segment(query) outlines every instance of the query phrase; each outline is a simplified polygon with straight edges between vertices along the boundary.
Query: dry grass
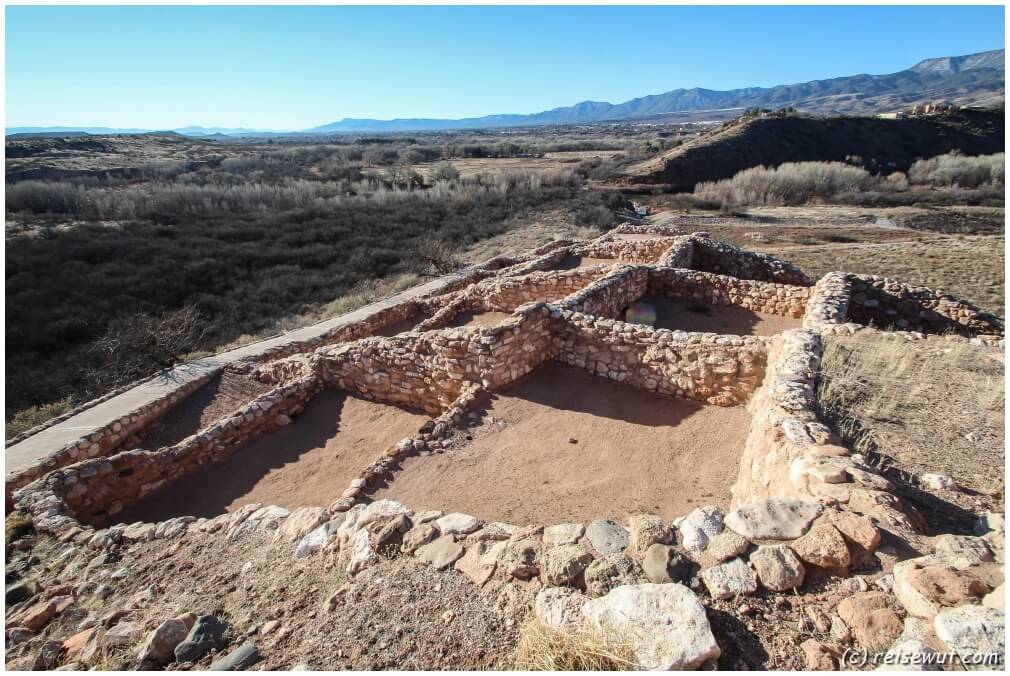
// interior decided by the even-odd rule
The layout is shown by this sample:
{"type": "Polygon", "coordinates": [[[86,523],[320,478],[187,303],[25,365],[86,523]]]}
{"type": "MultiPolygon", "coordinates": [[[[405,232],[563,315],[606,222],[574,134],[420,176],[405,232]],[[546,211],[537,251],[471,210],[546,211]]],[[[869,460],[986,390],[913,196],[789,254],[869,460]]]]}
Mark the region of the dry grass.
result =
{"type": "Polygon", "coordinates": [[[823,413],[850,444],[884,469],[894,468],[912,477],[926,472],[951,475],[960,485],[989,496],[1002,493],[1004,482],[1004,361],[1001,351],[941,339],[913,342],[885,333],[826,338],[818,394],[823,413]]]}
{"type": "Polygon", "coordinates": [[[637,667],[631,648],[627,641],[600,631],[584,629],[574,632],[559,631],[546,626],[532,615],[521,628],[516,653],[516,669],[535,671],[612,671],[633,669],[637,667]]]}

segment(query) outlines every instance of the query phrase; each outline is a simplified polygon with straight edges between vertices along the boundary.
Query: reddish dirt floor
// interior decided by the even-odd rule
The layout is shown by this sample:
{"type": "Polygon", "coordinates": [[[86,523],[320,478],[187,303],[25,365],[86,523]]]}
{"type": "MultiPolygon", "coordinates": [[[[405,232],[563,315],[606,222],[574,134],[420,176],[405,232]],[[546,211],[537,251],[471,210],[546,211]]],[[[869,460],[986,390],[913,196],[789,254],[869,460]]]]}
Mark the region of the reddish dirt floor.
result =
{"type": "Polygon", "coordinates": [[[708,332],[721,334],[769,336],[778,334],[786,330],[802,327],[802,319],[785,317],[755,312],[740,307],[728,305],[713,305],[690,299],[680,299],[657,295],[645,295],[639,301],[650,304],[655,308],[657,317],[656,328],[694,332],[708,332]]]}
{"type": "Polygon", "coordinates": [[[405,437],[415,434],[429,418],[424,414],[358,398],[339,391],[324,391],[311,400],[303,413],[290,425],[258,437],[239,449],[226,461],[192,473],[128,508],[115,518],[125,523],[137,521],[158,521],[181,515],[211,517],[253,503],[286,507],[325,506],[340,496],[354,478],[389,447],[405,437]]]}
{"type": "Polygon", "coordinates": [[[510,313],[491,311],[479,313],[465,312],[458,314],[448,326],[452,327],[493,326],[498,325],[512,316],[510,313]]]}
{"type": "Polygon", "coordinates": [[[470,513],[481,518],[523,524],[546,524],[608,517],[622,520],[631,513],[648,512],[672,518],[703,504],[728,505],[750,419],[744,407],[717,407],[686,400],[656,397],[633,387],[612,382],[572,367],[550,363],[515,384],[493,395],[487,407],[468,419],[472,425],[457,447],[440,454],[408,457],[374,497],[398,500],[416,510],[433,509],[470,513]]]}
{"type": "Polygon", "coordinates": [[[616,237],[620,240],[634,242],[655,240],[656,239],[661,239],[665,236],[653,234],[618,233],[616,237]]]}
{"type": "Polygon", "coordinates": [[[173,445],[196,433],[239,408],[269,390],[269,386],[247,375],[227,370],[211,380],[167,412],[163,417],[145,431],[141,438],[140,447],[152,450],[173,445]]]}

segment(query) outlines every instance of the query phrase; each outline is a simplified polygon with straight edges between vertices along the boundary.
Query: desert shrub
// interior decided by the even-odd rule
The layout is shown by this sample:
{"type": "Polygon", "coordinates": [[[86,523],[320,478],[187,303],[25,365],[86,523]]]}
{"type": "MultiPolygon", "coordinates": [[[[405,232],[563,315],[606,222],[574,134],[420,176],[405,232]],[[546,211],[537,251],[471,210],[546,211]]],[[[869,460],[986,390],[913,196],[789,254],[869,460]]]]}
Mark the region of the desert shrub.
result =
{"type": "Polygon", "coordinates": [[[28,408],[18,412],[5,424],[5,430],[6,438],[9,439],[19,434],[35,427],[57,416],[64,414],[73,407],[73,400],[69,396],[62,399],[49,403],[28,408]]]}
{"type": "Polygon", "coordinates": [[[867,189],[877,181],[864,169],[839,162],[801,162],[784,164],[774,168],[759,166],[739,172],[733,178],[715,182],[700,183],[695,189],[696,196],[725,204],[768,205],[796,205],[805,204],[817,199],[827,199],[841,192],[853,192],[867,189]]]}
{"type": "Polygon", "coordinates": [[[1000,187],[1004,185],[1005,153],[981,156],[964,156],[957,153],[950,153],[923,160],[916,161],[907,172],[910,183],[935,187],[979,188],[984,187],[1000,187]]]}
{"type": "Polygon", "coordinates": [[[456,181],[460,175],[458,170],[453,165],[448,162],[440,162],[432,167],[431,172],[431,178],[432,182],[441,181],[456,181]]]}

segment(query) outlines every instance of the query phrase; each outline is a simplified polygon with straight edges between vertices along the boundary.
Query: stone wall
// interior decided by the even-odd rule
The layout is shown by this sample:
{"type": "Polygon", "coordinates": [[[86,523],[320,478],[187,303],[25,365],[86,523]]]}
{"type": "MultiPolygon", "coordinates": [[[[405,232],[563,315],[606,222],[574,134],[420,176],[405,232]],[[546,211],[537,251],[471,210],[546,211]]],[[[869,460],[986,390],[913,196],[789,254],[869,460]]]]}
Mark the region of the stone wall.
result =
{"type": "Polygon", "coordinates": [[[972,304],[959,300],[952,296],[923,287],[916,287],[883,277],[848,273],[847,279],[851,287],[851,295],[846,316],[849,321],[885,328],[894,328],[932,334],[951,332],[970,336],[984,334],[1003,336],[1004,332],[1003,322],[997,317],[983,312],[972,304]]]}
{"type": "Polygon", "coordinates": [[[649,279],[649,267],[627,265],[618,268],[558,302],[557,306],[563,309],[608,318],[615,318],[631,303],[646,293],[649,279]]]}
{"type": "Polygon", "coordinates": [[[812,288],[804,317],[803,327],[818,330],[845,322],[851,291],[851,286],[846,273],[832,272],[822,276],[812,288]]]}
{"type": "Polygon", "coordinates": [[[722,336],[659,329],[565,310],[555,310],[554,314],[562,321],[559,334],[555,340],[558,360],[612,380],[629,384],[654,393],[701,400],[718,405],[733,405],[744,402],[761,381],[764,374],[767,338],[747,336],[722,336]]]}
{"type": "Polygon", "coordinates": [[[694,255],[694,250],[693,237],[689,235],[685,236],[677,237],[672,244],[660,257],[657,262],[657,265],[665,267],[686,268],[691,268],[694,255]]]}
{"type": "Polygon", "coordinates": [[[465,384],[480,383],[489,388],[500,387],[526,374],[552,354],[550,318],[546,304],[531,304],[518,308],[514,317],[497,326],[454,329],[386,338],[374,338],[326,348],[317,352],[317,372],[326,384],[357,393],[366,398],[383,402],[413,407],[437,415],[459,396],[465,384]]]}
{"type": "Polygon", "coordinates": [[[41,528],[55,530],[73,520],[94,523],[111,519],[127,505],[206,464],[224,459],[249,439],[264,432],[291,423],[291,418],[302,411],[306,401],[320,389],[317,378],[311,375],[277,387],[228,416],[177,444],[157,451],[139,450],[122,451],[111,456],[87,459],[55,471],[15,492],[14,500],[19,507],[32,513],[41,528]]]}
{"type": "Polygon", "coordinates": [[[203,376],[181,387],[165,397],[149,403],[136,409],[108,424],[55,451],[38,462],[19,472],[8,474],[5,479],[5,502],[10,506],[13,492],[53,470],[84,459],[107,456],[113,453],[135,434],[152,424],[177,404],[218,375],[222,369],[218,368],[209,371],[203,376]]]}
{"type": "Polygon", "coordinates": [[[750,252],[725,242],[711,239],[707,233],[696,233],[692,236],[694,253],[691,267],[698,270],[733,276],[739,278],[801,286],[810,286],[813,282],[799,267],[766,254],[750,252]]]}
{"type": "Polygon", "coordinates": [[[803,317],[810,294],[810,289],[806,287],[741,279],[724,275],[678,268],[655,267],[650,270],[648,288],[649,292],[676,298],[691,298],[715,305],[732,305],[767,314],[798,318],[803,317]]]}
{"type": "Polygon", "coordinates": [[[563,271],[535,272],[519,277],[504,277],[487,280],[475,286],[472,290],[467,292],[469,310],[511,312],[521,305],[532,302],[546,302],[557,301],[584,288],[591,282],[603,276],[610,270],[605,264],[590,267],[563,271]]]}
{"type": "Polygon", "coordinates": [[[636,241],[623,240],[607,234],[584,245],[573,247],[573,253],[580,256],[594,258],[613,259],[633,263],[655,263],[672,244],[672,238],[660,238],[636,241]]]}
{"type": "Polygon", "coordinates": [[[634,224],[625,222],[610,231],[611,233],[620,234],[647,235],[655,235],[667,237],[679,236],[684,234],[684,230],[676,227],[668,226],[641,224],[634,224]]]}

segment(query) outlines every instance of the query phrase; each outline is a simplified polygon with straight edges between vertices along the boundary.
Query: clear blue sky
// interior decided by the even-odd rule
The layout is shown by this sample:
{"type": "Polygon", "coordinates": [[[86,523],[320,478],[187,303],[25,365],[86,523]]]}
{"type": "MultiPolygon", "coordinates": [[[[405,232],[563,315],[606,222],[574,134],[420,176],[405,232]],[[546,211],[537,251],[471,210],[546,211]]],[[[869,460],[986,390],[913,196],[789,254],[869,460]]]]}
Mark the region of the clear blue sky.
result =
{"type": "Polygon", "coordinates": [[[348,117],[455,117],[535,112],[588,99],[616,102],[682,87],[731,88],[783,84],[866,72],[875,74],[899,71],[924,58],[998,49],[1004,46],[1003,7],[465,7],[7,7],[6,126],[63,125],[168,128],[191,125],[286,129],[301,129],[348,117]]]}

